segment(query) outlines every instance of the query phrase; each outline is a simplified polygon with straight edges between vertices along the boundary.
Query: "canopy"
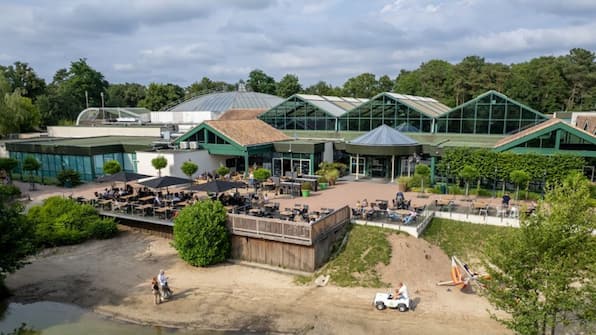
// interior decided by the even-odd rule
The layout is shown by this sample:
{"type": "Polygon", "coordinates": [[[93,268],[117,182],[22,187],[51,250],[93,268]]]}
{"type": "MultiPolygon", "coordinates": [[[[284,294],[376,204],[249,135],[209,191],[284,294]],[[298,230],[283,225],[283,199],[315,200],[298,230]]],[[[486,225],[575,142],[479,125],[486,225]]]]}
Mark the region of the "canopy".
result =
{"type": "Polygon", "coordinates": [[[402,146],[419,145],[416,141],[398,131],[393,128],[384,124],[349,142],[349,144],[356,145],[385,146],[402,146]]]}
{"type": "Polygon", "coordinates": [[[170,176],[161,176],[163,177],[158,177],[140,182],[138,183],[150,188],[154,188],[154,189],[172,186],[174,185],[187,184],[192,182],[192,180],[188,179],[170,176]]]}
{"type": "Polygon", "coordinates": [[[114,174],[102,176],[97,179],[98,182],[126,182],[152,177],[149,175],[141,174],[133,172],[120,171],[120,172],[114,174]]]}
{"type": "Polygon", "coordinates": [[[242,182],[237,182],[221,180],[215,180],[203,184],[193,185],[188,189],[195,191],[200,191],[216,193],[220,193],[235,188],[242,188],[246,187],[246,184],[242,182]]]}

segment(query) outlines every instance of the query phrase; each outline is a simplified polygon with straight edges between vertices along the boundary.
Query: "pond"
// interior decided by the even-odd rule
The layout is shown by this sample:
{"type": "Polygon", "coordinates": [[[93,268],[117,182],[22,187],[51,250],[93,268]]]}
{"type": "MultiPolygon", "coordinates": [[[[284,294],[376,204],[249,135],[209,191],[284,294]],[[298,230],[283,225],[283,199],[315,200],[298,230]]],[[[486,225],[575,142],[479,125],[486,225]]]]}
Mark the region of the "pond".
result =
{"type": "MultiPolygon", "coordinates": [[[[167,334],[186,335],[195,334],[199,335],[214,334],[245,334],[241,332],[199,331],[187,331],[161,327],[136,325],[108,319],[74,305],[44,301],[28,304],[12,303],[8,304],[0,301],[0,333],[8,334],[25,322],[28,328],[33,329],[44,335],[77,335],[81,334],[90,335],[110,334],[119,335],[158,335],[167,334]]],[[[259,334],[251,332],[250,334],[259,334]]]]}

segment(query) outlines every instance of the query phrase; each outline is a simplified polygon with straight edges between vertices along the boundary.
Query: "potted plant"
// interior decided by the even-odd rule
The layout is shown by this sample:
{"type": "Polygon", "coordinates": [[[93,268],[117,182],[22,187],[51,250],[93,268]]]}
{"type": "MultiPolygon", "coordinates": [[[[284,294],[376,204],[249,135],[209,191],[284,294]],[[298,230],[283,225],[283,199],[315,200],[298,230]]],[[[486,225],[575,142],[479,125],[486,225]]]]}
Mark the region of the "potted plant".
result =
{"type": "Polygon", "coordinates": [[[408,183],[409,183],[411,179],[410,177],[402,176],[397,179],[397,191],[400,192],[406,192],[408,189],[408,183]]]}
{"type": "Polygon", "coordinates": [[[334,169],[330,169],[325,172],[325,176],[328,181],[329,185],[335,185],[336,181],[340,176],[340,172],[338,169],[332,168],[334,169]]]}
{"type": "Polygon", "coordinates": [[[312,189],[312,186],[310,182],[305,182],[301,184],[301,188],[302,196],[304,197],[306,197],[310,196],[310,193],[312,189]]]}
{"type": "Polygon", "coordinates": [[[319,176],[317,181],[318,181],[319,186],[321,190],[324,190],[328,188],[328,179],[324,176],[319,176]]]}

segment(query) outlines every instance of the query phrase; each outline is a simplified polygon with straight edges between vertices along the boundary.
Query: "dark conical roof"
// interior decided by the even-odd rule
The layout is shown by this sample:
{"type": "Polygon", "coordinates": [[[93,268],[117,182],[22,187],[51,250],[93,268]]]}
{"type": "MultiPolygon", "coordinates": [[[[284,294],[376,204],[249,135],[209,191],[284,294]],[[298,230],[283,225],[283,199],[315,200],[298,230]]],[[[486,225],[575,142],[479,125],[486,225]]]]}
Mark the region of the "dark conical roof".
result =
{"type": "Polygon", "coordinates": [[[350,144],[357,145],[382,146],[404,146],[419,145],[416,141],[398,131],[393,128],[384,124],[349,142],[350,144]]]}

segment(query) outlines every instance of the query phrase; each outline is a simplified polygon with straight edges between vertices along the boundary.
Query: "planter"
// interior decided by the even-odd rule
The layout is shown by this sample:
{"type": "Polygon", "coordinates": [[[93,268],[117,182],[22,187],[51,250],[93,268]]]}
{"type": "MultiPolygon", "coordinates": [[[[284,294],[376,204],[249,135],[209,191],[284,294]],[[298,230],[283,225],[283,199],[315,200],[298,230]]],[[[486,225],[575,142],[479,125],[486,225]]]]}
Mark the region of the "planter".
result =
{"type": "Polygon", "coordinates": [[[329,184],[325,182],[326,183],[319,183],[319,188],[322,190],[324,190],[328,188],[329,184]]]}
{"type": "Polygon", "coordinates": [[[308,190],[302,190],[301,193],[302,191],[302,196],[304,197],[308,197],[310,196],[310,192],[312,191],[308,190]]]}

